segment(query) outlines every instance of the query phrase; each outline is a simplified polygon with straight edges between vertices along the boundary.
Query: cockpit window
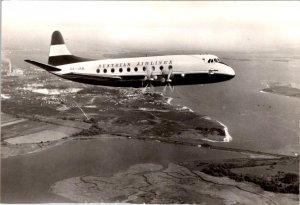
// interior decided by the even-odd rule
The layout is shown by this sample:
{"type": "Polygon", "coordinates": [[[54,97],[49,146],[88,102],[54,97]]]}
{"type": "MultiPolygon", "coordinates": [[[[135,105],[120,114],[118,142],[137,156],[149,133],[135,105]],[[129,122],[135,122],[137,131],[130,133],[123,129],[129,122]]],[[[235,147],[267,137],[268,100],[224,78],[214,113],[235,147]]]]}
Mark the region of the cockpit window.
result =
{"type": "Polygon", "coordinates": [[[208,63],[220,62],[219,61],[219,59],[217,58],[213,58],[215,59],[208,59],[208,63]]]}

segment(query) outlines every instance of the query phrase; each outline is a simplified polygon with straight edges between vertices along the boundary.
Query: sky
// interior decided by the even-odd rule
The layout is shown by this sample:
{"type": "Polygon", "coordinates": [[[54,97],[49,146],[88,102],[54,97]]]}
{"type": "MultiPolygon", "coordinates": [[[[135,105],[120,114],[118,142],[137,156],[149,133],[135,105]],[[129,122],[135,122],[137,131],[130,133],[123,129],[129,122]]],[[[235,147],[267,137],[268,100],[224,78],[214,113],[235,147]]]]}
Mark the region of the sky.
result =
{"type": "Polygon", "coordinates": [[[22,1],[2,1],[2,44],[8,48],[12,43],[21,46],[38,46],[42,47],[49,46],[50,38],[53,31],[57,30],[61,31],[67,43],[78,45],[88,44],[96,48],[105,47],[112,47],[144,49],[202,49],[225,50],[250,50],[271,49],[283,45],[300,46],[300,1],[281,2],[273,1],[269,2],[219,1],[208,2],[204,1],[162,1],[131,1],[127,2],[121,1],[110,2],[106,1],[22,1]],[[39,44],[35,42],[44,42],[39,44]]]}

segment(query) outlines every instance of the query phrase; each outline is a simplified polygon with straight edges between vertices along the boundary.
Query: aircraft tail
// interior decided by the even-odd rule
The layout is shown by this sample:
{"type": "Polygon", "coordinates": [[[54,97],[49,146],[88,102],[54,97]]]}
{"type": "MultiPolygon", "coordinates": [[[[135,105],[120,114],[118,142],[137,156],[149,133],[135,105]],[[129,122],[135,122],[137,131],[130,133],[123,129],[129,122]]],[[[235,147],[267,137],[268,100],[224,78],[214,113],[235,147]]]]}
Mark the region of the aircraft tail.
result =
{"type": "Polygon", "coordinates": [[[79,57],[72,55],[65,44],[62,34],[58,31],[54,31],[52,35],[50,48],[48,62],[49,65],[57,66],[62,65],[68,64],[82,62],[89,61],[92,59],[88,59],[79,57]]]}

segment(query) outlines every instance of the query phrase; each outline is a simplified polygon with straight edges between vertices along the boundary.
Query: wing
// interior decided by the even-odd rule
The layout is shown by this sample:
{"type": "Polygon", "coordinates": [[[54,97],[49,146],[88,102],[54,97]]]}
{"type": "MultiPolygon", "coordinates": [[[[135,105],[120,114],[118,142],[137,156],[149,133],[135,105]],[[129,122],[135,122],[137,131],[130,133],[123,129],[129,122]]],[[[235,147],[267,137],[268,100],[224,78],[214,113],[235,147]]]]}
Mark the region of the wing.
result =
{"type": "Polygon", "coordinates": [[[189,70],[187,71],[173,71],[172,74],[193,74],[204,73],[208,73],[208,70],[189,70]]]}
{"type": "Polygon", "coordinates": [[[72,72],[64,74],[63,74],[60,76],[70,79],[77,79],[94,80],[119,80],[122,78],[119,76],[111,75],[107,75],[91,74],[87,74],[81,73],[72,72]]]}

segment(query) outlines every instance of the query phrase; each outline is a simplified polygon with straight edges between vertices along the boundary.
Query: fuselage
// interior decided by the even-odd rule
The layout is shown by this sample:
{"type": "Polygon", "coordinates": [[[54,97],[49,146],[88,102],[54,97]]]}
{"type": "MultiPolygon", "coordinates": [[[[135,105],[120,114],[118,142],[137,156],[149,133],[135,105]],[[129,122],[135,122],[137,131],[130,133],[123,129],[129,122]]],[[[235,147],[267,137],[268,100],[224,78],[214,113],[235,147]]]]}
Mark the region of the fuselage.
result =
{"type": "Polygon", "coordinates": [[[148,57],[126,58],[115,59],[97,60],[75,63],[58,66],[56,66],[62,70],[53,73],[67,79],[83,83],[125,87],[144,87],[149,81],[154,86],[163,86],[167,83],[167,80],[169,74],[172,85],[179,85],[202,84],[219,82],[229,80],[235,76],[234,70],[230,67],[220,62],[218,57],[214,55],[202,54],[199,55],[177,55],[155,56],[148,57]]]}

